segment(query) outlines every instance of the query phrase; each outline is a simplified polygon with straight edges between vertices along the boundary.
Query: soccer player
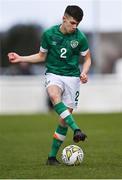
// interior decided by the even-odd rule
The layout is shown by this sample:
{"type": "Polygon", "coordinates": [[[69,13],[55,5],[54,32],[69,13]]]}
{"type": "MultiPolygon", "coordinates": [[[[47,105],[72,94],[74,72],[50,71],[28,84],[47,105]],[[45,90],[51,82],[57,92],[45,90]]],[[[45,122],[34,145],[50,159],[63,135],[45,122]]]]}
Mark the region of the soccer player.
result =
{"type": "Polygon", "coordinates": [[[90,52],[88,45],[87,39],[83,32],[79,32],[78,26],[83,17],[83,10],[78,6],[74,5],[70,5],[66,7],[62,20],[62,24],[54,26],[44,32],[42,39],[39,53],[33,55],[25,56],[21,56],[13,52],[8,53],[9,61],[12,63],[18,63],[23,62],[34,63],[41,62],[45,61],[46,67],[47,68],[46,73],[46,86],[47,92],[55,110],[59,116],[59,123],[54,133],[53,138],[51,149],[48,156],[47,163],[49,165],[58,165],[61,163],[57,160],[56,156],[60,147],[64,140],[66,136],[69,126],[73,132],[73,138],[74,142],[84,141],[87,137],[85,133],[81,131],[80,127],[76,123],[72,115],[73,109],[77,106],[80,86],[80,82],[85,84],[88,80],[88,72],[91,65],[91,61],[90,52]],[[84,61],[82,70],[80,73],[79,64],[80,55],[84,56],[84,61]]]}

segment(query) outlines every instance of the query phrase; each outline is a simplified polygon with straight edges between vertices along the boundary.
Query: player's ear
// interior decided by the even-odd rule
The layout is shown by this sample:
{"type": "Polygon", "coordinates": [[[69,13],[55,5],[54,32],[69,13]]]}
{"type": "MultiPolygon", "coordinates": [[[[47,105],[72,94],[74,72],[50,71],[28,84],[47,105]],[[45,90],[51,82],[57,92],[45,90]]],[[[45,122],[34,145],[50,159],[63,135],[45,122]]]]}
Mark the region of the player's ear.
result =
{"type": "Polygon", "coordinates": [[[66,20],[66,16],[64,14],[63,18],[63,22],[67,21],[66,20]]]}

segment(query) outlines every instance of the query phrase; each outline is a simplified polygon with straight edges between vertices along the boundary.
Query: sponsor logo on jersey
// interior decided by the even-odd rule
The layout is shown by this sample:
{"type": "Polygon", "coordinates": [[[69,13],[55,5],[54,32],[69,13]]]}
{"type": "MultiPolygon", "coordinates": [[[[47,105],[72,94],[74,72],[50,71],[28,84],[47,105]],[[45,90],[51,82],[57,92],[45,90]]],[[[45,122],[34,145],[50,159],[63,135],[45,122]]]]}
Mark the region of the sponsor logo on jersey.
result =
{"type": "Polygon", "coordinates": [[[72,48],[76,48],[78,45],[79,44],[78,41],[74,40],[73,39],[70,43],[70,44],[72,48]]]}
{"type": "Polygon", "coordinates": [[[57,43],[58,42],[52,41],[52,45],[56,45],[57,43]]]}

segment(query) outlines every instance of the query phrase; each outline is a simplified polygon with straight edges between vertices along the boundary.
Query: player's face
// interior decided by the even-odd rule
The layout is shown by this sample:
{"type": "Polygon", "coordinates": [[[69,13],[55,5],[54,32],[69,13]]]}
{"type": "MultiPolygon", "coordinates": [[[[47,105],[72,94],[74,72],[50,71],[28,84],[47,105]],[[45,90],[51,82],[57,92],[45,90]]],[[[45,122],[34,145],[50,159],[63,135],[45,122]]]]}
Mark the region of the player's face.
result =
{"type": "Polygon", "coordinates": [[[69,16],[64,16],[63,19],[63,25],[66,32],[67,33],[73,33],[76,29],[79,23],[79,22],[76,21],[73,17],[69,16]]]}

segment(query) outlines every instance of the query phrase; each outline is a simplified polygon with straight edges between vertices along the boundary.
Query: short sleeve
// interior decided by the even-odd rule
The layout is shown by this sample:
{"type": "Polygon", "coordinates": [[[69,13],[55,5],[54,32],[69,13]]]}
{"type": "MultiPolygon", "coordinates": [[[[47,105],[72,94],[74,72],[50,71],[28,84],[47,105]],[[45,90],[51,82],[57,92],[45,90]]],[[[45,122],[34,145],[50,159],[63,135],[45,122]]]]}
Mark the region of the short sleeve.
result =
{"type": "Polygon", "coordinates": [[[40,51],[43,52],[47,52],[48,50],[48,46],[47,33],[45,31],[44,34],[42,36],[40,47],[40,51]]]}
{"type": "Polygon", "coordinates": [[[81,44],[80,52],[82,56],[85,56],[89,50],[88,41],[85,35],[83,34],[82,33],[81,44]]]}

